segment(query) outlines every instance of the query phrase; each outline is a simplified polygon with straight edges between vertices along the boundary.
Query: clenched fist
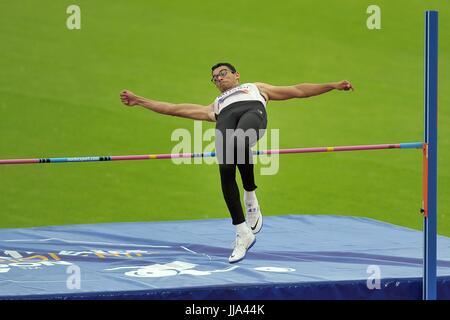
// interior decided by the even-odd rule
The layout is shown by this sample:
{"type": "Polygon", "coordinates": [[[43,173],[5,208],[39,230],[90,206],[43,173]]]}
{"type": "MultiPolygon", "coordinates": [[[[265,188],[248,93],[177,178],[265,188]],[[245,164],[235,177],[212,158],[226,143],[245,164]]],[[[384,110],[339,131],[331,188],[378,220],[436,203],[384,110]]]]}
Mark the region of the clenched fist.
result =
{"type": "Polygon", "coordinates": [[[136,95],[132,92],[128,90],[123,90],[120,94],[120,96],[122,103],[128,106],[133,106],[138,104],[138,96],[136,95]]]}
{"type": "Polygon", "coordinates": [[[335,83],[335,89],[340,90],[344,90],[346,91],[351,90],[353,91],[354,89],[352,85],[349,81],[345,80],[335,83]]]}

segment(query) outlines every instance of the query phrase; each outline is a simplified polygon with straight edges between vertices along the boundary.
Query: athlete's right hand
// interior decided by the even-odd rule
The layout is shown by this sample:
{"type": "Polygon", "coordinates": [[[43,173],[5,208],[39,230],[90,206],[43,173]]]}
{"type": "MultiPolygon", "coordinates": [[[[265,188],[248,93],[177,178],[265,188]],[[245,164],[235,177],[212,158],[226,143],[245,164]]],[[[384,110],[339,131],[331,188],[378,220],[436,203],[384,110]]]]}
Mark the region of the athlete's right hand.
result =
{"type": "Polygon", "coordinates": [[[132,92],[128,90],[123,90],[120,94],[120,96],[122,103],[128,106],[133,106],[138,104],[138,96],[136,95],[132,92]]]}

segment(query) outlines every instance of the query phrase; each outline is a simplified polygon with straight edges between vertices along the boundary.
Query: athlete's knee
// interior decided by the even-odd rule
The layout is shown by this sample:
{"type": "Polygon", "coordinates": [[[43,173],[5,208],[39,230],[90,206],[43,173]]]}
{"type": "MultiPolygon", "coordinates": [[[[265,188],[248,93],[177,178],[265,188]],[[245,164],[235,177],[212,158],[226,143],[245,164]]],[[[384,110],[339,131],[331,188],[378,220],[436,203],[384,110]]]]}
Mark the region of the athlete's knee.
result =
{"type": "Polygon", "coordinates": [[[236,166],[235,164],[229,164],[223,163],[225,164],[219,164],[219,169],[222,179],[227,178],[235,178],[236,166]]]}

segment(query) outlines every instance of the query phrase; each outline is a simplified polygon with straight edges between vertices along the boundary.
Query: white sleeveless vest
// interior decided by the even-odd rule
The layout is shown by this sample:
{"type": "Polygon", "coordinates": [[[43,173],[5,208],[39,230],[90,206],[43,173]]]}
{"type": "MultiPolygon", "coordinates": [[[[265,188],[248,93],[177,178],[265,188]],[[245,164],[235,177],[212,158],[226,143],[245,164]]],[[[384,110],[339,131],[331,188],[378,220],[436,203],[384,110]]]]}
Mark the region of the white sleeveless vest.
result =
{"type": "Polygon", "coordinates": [[[245,83],[224,92],[214,100],[214,111],[217,116],[223,109],[236,102],[245,101],[260,101],[266,108],[266,101],[255,84],[251,83],[245,83]]]}

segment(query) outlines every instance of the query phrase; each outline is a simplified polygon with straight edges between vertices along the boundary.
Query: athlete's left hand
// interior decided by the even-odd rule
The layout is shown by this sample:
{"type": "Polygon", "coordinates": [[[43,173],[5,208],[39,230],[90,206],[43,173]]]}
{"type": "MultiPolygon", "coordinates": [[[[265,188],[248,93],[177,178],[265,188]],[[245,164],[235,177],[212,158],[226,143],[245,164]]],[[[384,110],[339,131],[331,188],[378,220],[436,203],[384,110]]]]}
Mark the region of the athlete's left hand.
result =
{"type": "Polygon", "coordinates": [[[338,82],[335,83],[335,89],[339,90],[343,90],[346,91],[350,90],[354,91],[354,89],[352,85],[349,81],[345,80],[338,82]]]}

